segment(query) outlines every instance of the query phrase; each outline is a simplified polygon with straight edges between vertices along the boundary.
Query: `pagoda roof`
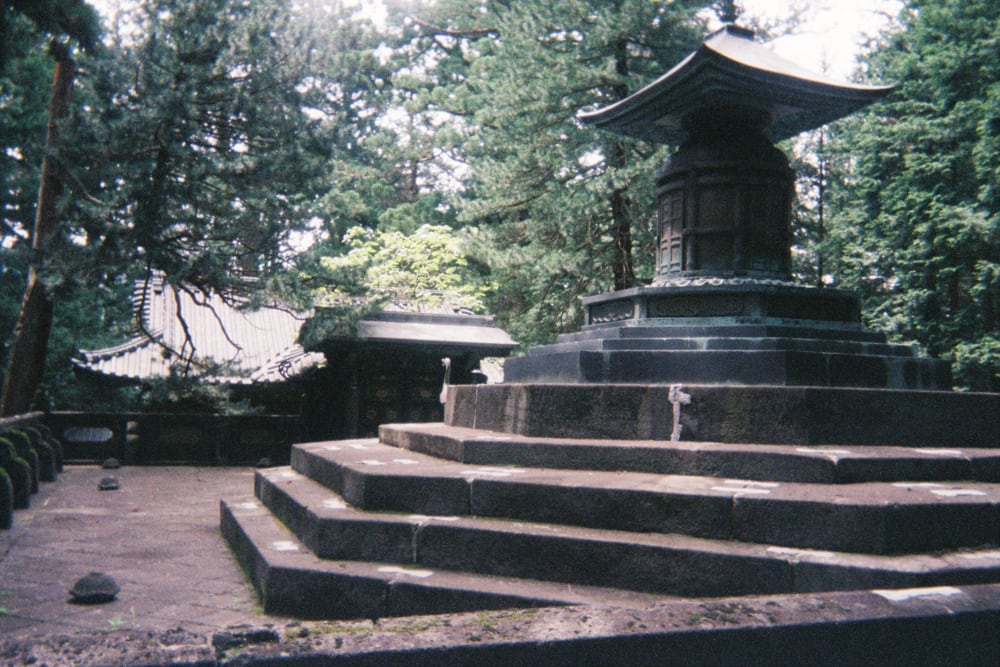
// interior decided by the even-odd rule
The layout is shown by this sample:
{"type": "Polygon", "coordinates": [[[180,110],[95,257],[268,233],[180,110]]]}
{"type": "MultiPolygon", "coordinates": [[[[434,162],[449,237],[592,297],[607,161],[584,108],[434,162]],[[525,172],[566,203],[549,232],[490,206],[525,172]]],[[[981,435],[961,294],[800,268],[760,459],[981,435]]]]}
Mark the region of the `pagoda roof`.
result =
{"type": "Polygon", "coordinates": [[[685,138],[683,119],[697,110],[733,106],[750,106],[767,112],[771,118],[765,132],[775,141],[790,137],[848,115],[878,100],[890,92],[894,86],[872,86],[840,82],[816,73],[780,56],[756,41],[749,30],[730,24],[711,35],[701,46],[661,77],[620,101],[602,108],[579,114],[583,122],[621,134],[657,143],[678,144],[685,138]]]}

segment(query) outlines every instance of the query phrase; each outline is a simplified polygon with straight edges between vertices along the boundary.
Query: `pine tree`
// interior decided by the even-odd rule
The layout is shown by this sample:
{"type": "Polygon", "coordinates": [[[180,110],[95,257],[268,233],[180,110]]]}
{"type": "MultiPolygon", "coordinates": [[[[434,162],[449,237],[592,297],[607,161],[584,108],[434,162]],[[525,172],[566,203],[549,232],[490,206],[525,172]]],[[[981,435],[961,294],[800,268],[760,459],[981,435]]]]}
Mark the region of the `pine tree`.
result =
{"type": "Polygon", "coordinates": [[[474,174],[462,207],[463,219],[480,225],[480,233],[488,239],[483,259],[491,266],[497,291],[492,307],[517,339],[531,344],[580,325],[579,296],[630,287],[652,276],[653,179],[665,160],[666,150],[581,126],[577,112],[616,102],[673,66],[700,42],[705,30],[691,3],[653,3],[640,1],[594,2],[567,0],[552,3],[511,3],[494,6],[490,26],[499,37],[472,42],[470,79],[461,86],[475,98],[474,133],[466,150],[474,174]]]}
{"type": "Polygon", "coordinates": [[[305,222],[299,214],[306,187],[313,181],[328,153],[328,146],[304,112],[306,101],[300,87],[310,74],[310,36],[295,24],[284,3],[273,1],[247,3],[230,0],[156,0],[141,8],[142,41],[135,44],[122,43],[114,58],[98,63],[97,94],[105,104],[85,128],[94,134],[89,141],[103,147],[100,160],[79,177],[92,188],[100,203],[84,203],[86,244],[118,265],[164,270],[173,281],[215,288],[226,287],[241,276],[254,276],[279,265],[283,239],[305,222]]]}
{"type": "MultiPolygon", "coordinates": [[[[39,257],[46,251],[50,239],[56,232],[61,219],[60,202],[66,186],[67,174],[59,156],[64,140],[61,126],[69,111],[70,99],[76,72],[73,48],[95,49],[98,41],[99,31],[95,10],[81,0],[66,2],[5,2],[0,20],[0,37],[15,32],[9,28],[20,13],[31,19],[40,31],[48,34],[48,51],[55,63],[48,108],[44,150],[39,178],[40,182],[31,235],[32,256],[27,269],[27,284],[10,348],[0,401],[0,416],[19,414],[29,410],[42,379],[53,316],[52,298],[42,277],[39,257]]],[[[1,64],[7,64],[5,54],[1,64]]]]}
{"type": "MultiPolygon", "coordinates": [[[[283,272],[293,252],[294,233],[323,211],[330,157],[344,154],[366,113],[364,77],[372,76],[371,68],[359,74],[358,62],[377,62],[373,44],[358,38],[361,24],[336,14],[327,22],[278,0],[248,3],[236,0],[150,0],[123,16],[126,33],[112,33],[107,50],[80,60],[86,75],[77,81],[76,103],[60,128],[67,139],[59,155],[68,177],[58,233],[48,242],[39,274],[57,302],[55,331],[74,331],[75,340],[57,341],[58,362],[49,379],[49,387],[70,396],[68,358],[76,348],[110,343],[106,336],[121,338],[131,313],[127,297],[133,280],[153,269],[165,270],[173,281],[218,289],[244,282],[244,278],[283,272]],[[90,311],[90,326],[80,326],[90,311]]],[[[24,236],[19,218],[25,206],[4,209],[5,239],[24,236]]],[[[6,243],[14,259],[27,256],[20,242],[6,243]]],[[[21,195],[19,182],[6,187],[5,198],[21,195]]],[[[41,156],[41,145],[30,144],[21,153],[41,156]]],[[[5,262],[4,281],[15,279],[7,272],[21,264],[5,262]]],[[[18,174],[4,169],[5,184],[18,174]]]]}

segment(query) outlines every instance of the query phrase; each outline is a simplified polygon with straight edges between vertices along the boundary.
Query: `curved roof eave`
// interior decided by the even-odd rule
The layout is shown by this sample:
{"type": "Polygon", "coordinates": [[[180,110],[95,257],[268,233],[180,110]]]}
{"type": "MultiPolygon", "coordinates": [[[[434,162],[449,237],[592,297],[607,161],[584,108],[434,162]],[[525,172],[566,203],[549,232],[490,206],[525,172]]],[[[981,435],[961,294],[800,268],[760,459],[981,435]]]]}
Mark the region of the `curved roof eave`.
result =
{"type": "Polygon", "coordinates": [[[678,143],[685,136],[681,126],[683,117],[698,108],[728,104],[749,102],[770,112],[773,120],[768,132],[773,140],[780,140],[833,121],[876,101],[890,92],[894,86],[873,86],[840,82],[812,72],[780,56],[748,36],[748,32],[732,26],[728,26],[711,37],[668,72],[624,99],[600,109],[580,113],[578,117],[585,123],[656,143],[678,143]]]}

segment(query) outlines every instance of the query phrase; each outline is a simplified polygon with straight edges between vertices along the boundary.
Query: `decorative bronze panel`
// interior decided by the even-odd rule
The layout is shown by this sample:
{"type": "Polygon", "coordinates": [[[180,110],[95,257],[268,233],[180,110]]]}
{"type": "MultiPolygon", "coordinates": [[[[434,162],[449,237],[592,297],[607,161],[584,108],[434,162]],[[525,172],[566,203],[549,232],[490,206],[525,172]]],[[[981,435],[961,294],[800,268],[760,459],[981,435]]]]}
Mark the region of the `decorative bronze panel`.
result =
{"type": "Polygon", "coordinates": [[[631,319],[634,317],[634,306],[631,300],[618,300],[601,303],[592,304],[588,307],[589,317],[590,324],[596,324],[620,321],[631,319]]]}
{"type": "Polygon", "coordinates": [[[727,317],[744,316],[749,314],[749,305],[745,298],[733,295],[679,295],[672,297],[663,297],[650,300],[648,304],[648,316],[652,318],[691,317],[727,317]]]}

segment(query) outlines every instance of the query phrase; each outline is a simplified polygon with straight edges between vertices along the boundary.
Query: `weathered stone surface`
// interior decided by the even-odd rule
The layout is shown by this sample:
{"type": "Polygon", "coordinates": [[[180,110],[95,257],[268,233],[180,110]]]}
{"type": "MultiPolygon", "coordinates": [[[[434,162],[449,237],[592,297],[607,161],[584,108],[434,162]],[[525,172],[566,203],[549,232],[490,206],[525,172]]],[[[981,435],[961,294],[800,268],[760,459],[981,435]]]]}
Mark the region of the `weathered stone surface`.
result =
{"type": "Polygon", "coordinates": [[[343,622],[322,624],[309,640],[262,648],[239,656],[245,665],[342,663],[346,664],[441,665],[642,665],[661,664],[667,655],[670,664],[687,665],[805,664],[830,665],[995,664],[1000,657],[1000,636],[995,630],[1000,617],[997,586],[918,588],[893,597],[885,591],[667,601],[628,609],[608,605],[527,610],[496,611],[446,616],[388,619],[376,625],[343,622]]]}
{"type": "Polygon", "coordinates": [[[103,491],[118,490],[120,487],[120,481],[117,477],[110,476],[101,478],[98,484],[98,490],[103,491]]]}
{"type": "Polygon", "coordinates": [[[452,386],[447,424],[384,425],[379,439],[296,445],[290,467],[257,471],[257,502],[232,503],[223,529],[252,579],[281,613],[336,618],[574,603],[566,595],[623,600],[642,595],[693,596],[962,585],[1000,581],[1000,449],[989,413],[997,404],[995,395],[791,387],[535,384],[452,386]],[[906,422],[935,409],[946,416],[923,430],[906,422]],[[714,435],[714,442],[668,439],[677,427],[682,437],[714,435]]]}
{"type": "Polygon", "coordinates": [[[732,539],[793,547],[894,554],[918,548],[925,551],[1000,543],[1000,484],[911,482],[837,485],[771,482],[698,476],[588,470],[534,469],[515,467],[472,466],[438,459],[372,442],[360,450],[319,443],[299,447],[293,462],[309,460],[302,472],[328,467],[340,469],[341,486],[330,487],[352,506],[369,511],[408,512],[431,515],[472,515],[644,532],[682,533],[703,538],[732,539]],[[915,530],[921,525],[940,525],[948,528],[915,530]]]}
{"type": "MultiPolygon", "coordinates": [[[[681,440],[712,442],[819,445],[840,444],[994,448],[1000,446],[1000,394],[807,387],[683,385],[693,400],[681,410],[681,440]]],[[[668,386],[635,384],[584,385],[576,384],[457,385],[449,391],[455,402],[447,424],[536,437],[632,439],[669,439],[673,423],[668,386]],[[515,404],[518,410],[504,411],[501,406],[515,404]]]]}
{"type": "MultiPolygon", "coordinates": [[[[554,344],[535,347],[525,356],[506,360],[505,381],[512,383],[624,383],[764,385],[891,388],[917,390],[950,390],[952,382],[949,362],[918,356],[911,346],[887,344],[884,335],[862,332],[858,324],[851,326],[803,320],[770,320],[766,317],[757,322],[750,318],[656,318],[585,327],[580,333],[561,335],[554,344]]],[[[672,294],[678,290],[671,288],[661,292],[672,294]]]]}
{"type": "Polygon", "coordinates": [[[295,615],[304,618],[378,618],[426,613],[445,613],[467,610],[596,603],[605,600],[634,605],[647,604],[663,597],[603,589],[573,587],[536,581],[522,581],[505,577],[471,575],[452,572],[446,574],[426,569],[386,564],[319,560],[303,544],[278,527],[262,508],[250,509],[248,500],[231,504],[224,501],[222,507],[222,532],[260,593],[267,613],[295,615]]]}
{"type": "Polygon", "coordinates": [[[270,472],[262,474],[264,491],[260,501],[315,554],[326,559],[395,563],[412,566],[688,596],[701,596],[812,591],[874,587],[932,585],[945,582],[974,583],[1000,581],[1000,553],[987,549],[955,555],[879,556],[776,547],[762,544],[693,538],[679,534],[634,533],[617,530],[597,530],[564,525],[467,517],[389,514],[356,510],[307,477],[290,478],[270,472]],[[289,517],[289,508],[300,508],[301,516],[289,517]]]}
{"type": "Polygon", "coordinates": [[[468,512],[468,494],[466,481],[460,476],[448,476],[432,459],[414,454],[407,455],[393,448],[389,450],[373,441],[354,441],[346,448],[334,443],[317,443],[295,447],[293,451],[293,467],[303,474],[313,476],[341,494],[351,504],[364,508],[419,512],[434,514],[463,514],[468,512]],[[402,484],[404,478],[413,483],[402,484]]]}
{"type": "Polygon", "coordinates": [[[438,424],[388,425],[380,427],[381,442],[407,450],[470,464],[648,472],[778,481],[829,483],[851,483],[871,481],[932,481],[965,479],[986,482],[1000,482],[1000,449],[973,448],[869,446],[857,445],[813,446],[650,440],[627,440],[533,437],[438,424]]]}

